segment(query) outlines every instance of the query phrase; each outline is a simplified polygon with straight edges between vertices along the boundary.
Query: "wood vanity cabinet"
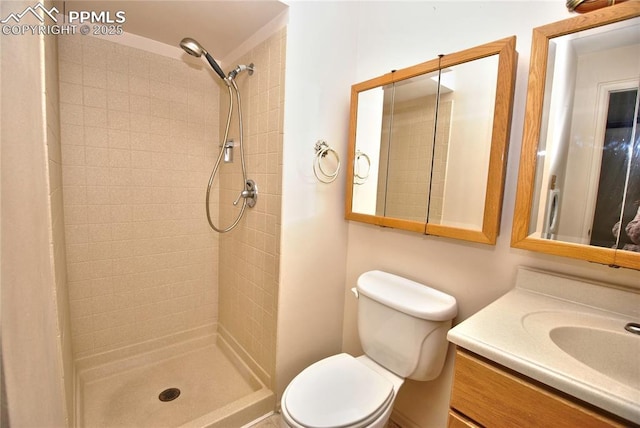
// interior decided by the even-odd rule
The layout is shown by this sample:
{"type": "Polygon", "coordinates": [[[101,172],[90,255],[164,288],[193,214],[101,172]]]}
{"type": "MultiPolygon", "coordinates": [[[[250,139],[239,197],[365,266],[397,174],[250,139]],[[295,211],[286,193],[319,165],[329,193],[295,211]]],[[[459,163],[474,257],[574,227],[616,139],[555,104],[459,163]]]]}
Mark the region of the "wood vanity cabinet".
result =
{"type": "Polygon", "coordinates": [[[454,377],[448,422],[448,428],[492,427],[552,427],[556,428],[563,427],[571,428],[584,427],[627,427],[638,426],[629,422],[620,420],[567,395],[480,357],[459,347],[456,352],[454,377]]]}

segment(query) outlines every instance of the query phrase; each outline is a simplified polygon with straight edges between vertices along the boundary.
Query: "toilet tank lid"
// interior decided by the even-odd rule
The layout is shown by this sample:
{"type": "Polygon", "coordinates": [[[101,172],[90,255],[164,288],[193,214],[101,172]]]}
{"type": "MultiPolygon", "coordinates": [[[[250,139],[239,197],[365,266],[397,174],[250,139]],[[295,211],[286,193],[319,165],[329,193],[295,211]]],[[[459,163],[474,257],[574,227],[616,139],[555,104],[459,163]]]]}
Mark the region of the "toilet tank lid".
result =
{"type": "Polygon", "coordinates": [[[457,314],[457,303],[454,297],[425,285],[390,273],[375,270],[361,274],[357,281],[357,290],[364,295],[387,306],[412,316],[423,319],[437,321],[443,321],[452,320],[457,314]]]}

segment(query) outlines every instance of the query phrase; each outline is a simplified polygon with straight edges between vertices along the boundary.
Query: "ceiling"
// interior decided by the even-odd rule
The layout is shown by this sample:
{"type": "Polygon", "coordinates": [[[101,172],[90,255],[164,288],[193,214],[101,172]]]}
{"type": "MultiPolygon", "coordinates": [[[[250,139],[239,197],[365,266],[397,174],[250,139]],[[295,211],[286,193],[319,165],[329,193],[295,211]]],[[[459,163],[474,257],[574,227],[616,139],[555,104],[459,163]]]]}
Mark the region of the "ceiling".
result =
{"type": "Polygon", "coordinates": [[[224,58],[261,28],[282,13],[287,7],[283,2],[272,0],[237,0],[233,1],[213,0],[132,0],[128,1],[116,0],[73,0],[62,2],[65,11],[111,11],[113,17],[116,11],[124,11],[126,18],[123,28],[125,32],[134,34],[170,45],[177,46],[184,37],[191,37],[197,40],[217,59],[224,58]]]}

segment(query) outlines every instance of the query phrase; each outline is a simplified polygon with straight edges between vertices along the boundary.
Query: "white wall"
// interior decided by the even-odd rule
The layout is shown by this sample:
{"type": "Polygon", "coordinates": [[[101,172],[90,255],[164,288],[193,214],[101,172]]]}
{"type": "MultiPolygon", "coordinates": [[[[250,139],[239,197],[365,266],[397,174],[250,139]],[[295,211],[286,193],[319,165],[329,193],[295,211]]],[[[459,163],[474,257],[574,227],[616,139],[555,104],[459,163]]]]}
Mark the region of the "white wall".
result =
{"type": "Polygon", "coordinates": [[[48,159],[49,187],[50,234],[50,248],[54,282],[54,291],[57,307],[58,337],[62,360],[63,377],[68,419],[72,426],[75,422],[74,399],[75,379],[74,375],[75,367],[72,346],[72,329],[70,321],[70,312],[68,282],[68,275],[66,263],[67,258],[65,240],[62,171],[62,157],[60,117],[57,38],[53,36],[44,37],[44,73],[46,108],[46,140],[48,159]]]}
{"type": "Polygon", "coordinates": [[[344,184],[351,84],[355,83],[356,31],[353,21],[359,4],[348,2],[291,2],[287,30],[283,159],[283,188],[280,283],[278,306],[278,328],[276,366],[277,393],[281,394],[288,383],[299,371],[314,361],[340,351],[341,347],[346,249],[347,245],[347,225],[344,219],[344,184]],[[338,177],[332,184],[319,183],[313,174],[314,144],[319,139],[323,139],[339,153],[343,167],[338,177]]]}
{"type": "MultiPolygon", "coordinates": [[[[8,422],[13,426],[66,426],[68,422],[65,392],[65,369],[73,369],[63,364],[63,354],[69,356],[68,332],[60,323],[68,325],[67,316],[59,311],[66,309],[66,287],[56,290],[56,273],[63,279],[64,274],[55,270],[55,258],[61,255],[51,242],[61,214],[61,204],[56,193],[59,188],[60,170],[49,173],[49,167],[54,168],[59,147],[48,152],[46,144],[58,146],[53,124],[57,119],[57,112],[46,105],[47,89],[44,77],[45,70],[51,63],[52,57],[45,65],[44,36],[1,36],[1,46],[2,142],[2,273],[2,359],[9,412],[8,422]]],[[[12,12],[19,12],[32,4],[25,2],[1,3],[0,16],[6,16],[12,12]]],[[[73,374],[68,372],[66,376],[69,381],[73,374]]]]}
{"type": "MultiPolygon", "coordinates": [[[[468,317],[513,287],[517,265],[524,265],[637,287],[640,282],[640,272],[611,268],[590,263],[511,249],[510,241],[525,105],[532,28],[570,17],[563,2],[443,2],[439,3],[417,2],[400,3],[386,2],[366,2],[359,9],[357,81],[436,57],[440,53],[454,52],[513,35],[517,36],[518,65],[501,230],[495,247],[421,235],[350,222],[348,228],[347,270],[344,294],[348,296],[348,291],[362,272],[372,269],[382,269],[420,281],[455,296],[459,305],[458,322],[468,317]]],[[[395,416],[405,427],[445,427],[451,380],[452,358],[449,358],[440,379],[430,382],[406,382],[395,404],[395,416]]],[[[345,301],[344,334],[343,350],[355,353],[361,352],[356,330],[356,300],[347,296],[345,301]]]]}
{"type": "MultiPolygon", "coordinates": [[[[286,65],[282,254],[278,328],[277,385],[280,393],[291,378],[311,362],[338,351],[361,352],[356,329],[356,303],[349,291],[361,273],[371,269],[382,269],[424,282],[453,295],[458,299],[460,310],[457,322],[464,319],[512,288],[517,265],[527,265],[629,285],[638,284],[640,273],[627,270],[613,270],[603,266],[511,249],[509,245],[522,132],[532,28],[571,16],[560,2],[291,2],[286,65]],[[519,59],[501,233],[495,247],[427,236],[343,221],[344,171],[332,185],[318,184],[312,176],[313,144],[319,138],[325,138],[343,157],[346,152],[350,85],[403,67],[516,34],[519,59]],[[340,311],[344,303],[344,330],[340,311]]],[[[396,403],[396,416],[407,426],[433,427],[445,425],[451,378],[452,362],[450,358],[441,377],[433,382],[406,382],[396,403]]]]}

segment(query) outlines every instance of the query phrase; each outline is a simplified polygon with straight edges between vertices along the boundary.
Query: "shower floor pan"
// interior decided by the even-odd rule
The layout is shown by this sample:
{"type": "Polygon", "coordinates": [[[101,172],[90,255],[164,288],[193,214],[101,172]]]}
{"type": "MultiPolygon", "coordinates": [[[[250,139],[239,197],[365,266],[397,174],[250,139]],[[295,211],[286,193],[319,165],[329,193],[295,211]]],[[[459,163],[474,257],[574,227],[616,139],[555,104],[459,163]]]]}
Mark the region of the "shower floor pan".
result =
{"type": "Polygon", "coordinates": [[[78,376],[78,392],[81,398],[77,403],[77,426],[89,428],[120,427],[147,427],[151,428],[170,427],[240,427],[273,410],[275,403],[274,394],[260,382],[221,338],[216,335],[183,342],[120,360],[80,369],[78,376]],[[170,388],[178,388],[179,396],[175,390],[166,392],[170,388]]]}

